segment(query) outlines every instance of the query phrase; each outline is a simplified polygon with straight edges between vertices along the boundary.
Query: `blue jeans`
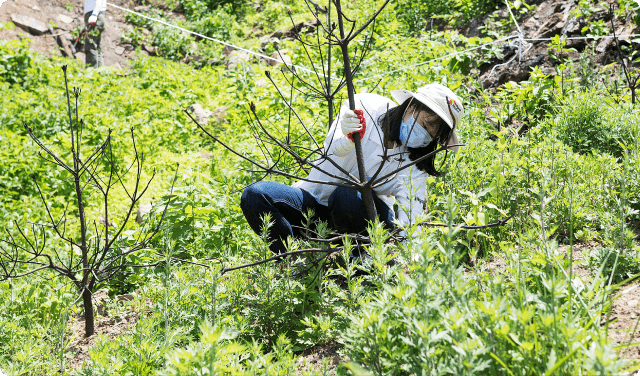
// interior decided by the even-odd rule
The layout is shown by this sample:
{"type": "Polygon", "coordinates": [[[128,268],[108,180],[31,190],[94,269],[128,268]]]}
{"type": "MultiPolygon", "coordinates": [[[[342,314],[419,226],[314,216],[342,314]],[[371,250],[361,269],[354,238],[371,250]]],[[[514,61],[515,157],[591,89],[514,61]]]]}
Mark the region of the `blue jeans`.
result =
{"type": "MultiPolygon", "coordinates": [[[[255,233],[260,234],[262,230],[262,219],[266,213],[270,213],[273,224],[269,230],[268,239],[271,243],[270,250],[276,254],[287,252],[283,241],[290,237],[300,236],[301,230],[291,226],[302,226],[305,221],[303,215],[311,209],[314,213],[314,219],[326,221],[330,228],[340,233],[358,233],[364,231],[367,226],[367,215],[366,208],[359,192],[354,189],[339,187],[329,196],[328,206],[321,203],[307,191],[279,183],[264,181],[260,181],[249,186],[244,190],[241,199],[241,208],[248,223],[255,233]]],[[[395,215],[392,208],[388,206],[374,194],[374,200],[380,221],[389,229],[395,228],[393,222],[395,215]]]]}

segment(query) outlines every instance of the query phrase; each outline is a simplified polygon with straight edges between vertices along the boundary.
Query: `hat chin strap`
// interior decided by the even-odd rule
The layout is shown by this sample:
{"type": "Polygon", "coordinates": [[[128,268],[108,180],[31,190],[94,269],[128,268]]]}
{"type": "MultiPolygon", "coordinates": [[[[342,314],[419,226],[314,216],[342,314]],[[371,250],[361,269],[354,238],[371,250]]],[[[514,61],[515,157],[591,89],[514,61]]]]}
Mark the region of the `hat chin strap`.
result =
{"type": "MultiPolygon", "coordinates": [[[[412,105],[413,99],[416,99],[412,96],[410,99],[409,104],[408,102],[407,106],[403,112],[403,114],[401,120],[402,121],[404,121],[404,117],[405,119],[407,109],[412,105]]],[[[415,108],[414,111],[415,113],[415,108]]]]}

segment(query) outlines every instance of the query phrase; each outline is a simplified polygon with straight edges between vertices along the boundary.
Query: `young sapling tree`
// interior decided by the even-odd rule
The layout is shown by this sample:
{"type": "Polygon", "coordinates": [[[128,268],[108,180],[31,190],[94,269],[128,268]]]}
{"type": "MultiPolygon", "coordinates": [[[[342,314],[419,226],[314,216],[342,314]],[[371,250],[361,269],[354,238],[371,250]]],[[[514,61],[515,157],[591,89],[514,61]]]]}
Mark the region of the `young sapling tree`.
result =
{"type": "MultiPolygon", "coordinates": [[[[156,222],[149,222],[134,240],[125,240],[122,235],[135,208],[155,177],[155,169],[147,182],[142,179],[144,156],[138,149],[132,127],[131,134],[133,154],[131,164],[121,167],[114,154],[111,129],[105,139],[90,152],[86,152],[83,138],[84,122],[79,119],[78,110],[79,88],[72,89],[75,102],[75,119],[72,115],[72,108],[67,79],[67,67],[63,65],[69,123],[70,150],[55,151],[46,145],[31,127],[25,124],[25,131],[41,150],[39,157],[63,170],[74,190],[74,195],[66,198],[68,202],[67,208],[58,220],[37,175],[32,177],[47,215],[48,223],[32,223],[29,229],[15,221],[15,232],[5,228],[5,237],[0,237],[0,280],[20,278],[38,272],[51,271],[73,284],[83,302],[85,325],[85,338],[95,334],[94,313],[91,296],[99,285],[125,273],[128,269],[156,266],[162,262],[147,264],[133,262],[132,257],[135,253],[149,248],[151,241],[160,230],[170,199],[156,222]],[[114,204],[113,191],[120,188],[128,198],[124,205],[124,216],[117,219],[121,222],[117,226],[109,214],[114,204]],[[100,224],[87,218],[88,198],[97,193],[103,216],[100,224]],[[77,214],[77,223],[72,226],[67,225],[70,205],[77,214]],[[124,178],[133,171],[133,183],[125,183],[124,178]],[[52,232],[53,241],[47,237],[52,232]]],[[[177,174],[177,166],[171,190],[177,174]]]]}

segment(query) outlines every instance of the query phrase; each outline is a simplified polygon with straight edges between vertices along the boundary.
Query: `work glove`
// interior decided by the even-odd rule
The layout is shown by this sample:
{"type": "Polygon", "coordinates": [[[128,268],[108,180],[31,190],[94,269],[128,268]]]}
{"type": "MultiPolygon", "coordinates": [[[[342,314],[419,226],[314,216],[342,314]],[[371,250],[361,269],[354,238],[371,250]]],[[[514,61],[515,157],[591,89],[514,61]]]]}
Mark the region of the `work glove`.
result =
{"type": "Polygon", "coordinates": [[[95,25],[97,21],[97,15],[93,14],[89,17],[88,22],[88,24],[91,25],[95,25]]]}
{"type": "Polygon", "coordinates": [[[363,110],[359,109],[354,110],[346,110],[342,116],[341,121],[340,119],[342,133],[350,140],[354,143],[353,136],[354,133],[359,133],[361,139],[364,135],[366,130],[366,121],[363,114],[363,110]]]}

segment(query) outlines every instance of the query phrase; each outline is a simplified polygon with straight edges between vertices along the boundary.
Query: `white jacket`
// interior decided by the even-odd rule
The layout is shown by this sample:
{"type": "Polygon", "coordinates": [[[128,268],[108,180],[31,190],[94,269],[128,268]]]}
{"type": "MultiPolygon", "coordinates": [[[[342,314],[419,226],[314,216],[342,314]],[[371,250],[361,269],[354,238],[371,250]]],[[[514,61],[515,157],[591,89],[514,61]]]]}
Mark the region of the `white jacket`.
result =
{"type": "Polygon", "coordinates": [[[93,14],[97,16],[100,12],[106,12],[106,0],[85,0],[84,7],[84,14],[91,12],[93,14]]]}
{"type": "MultiPolygon", "coordinates": [[[[427,174],[413,166],[398,173],[390,178],[381,186],[373,190],[378,197],[392,208],[394,197],[400,206],[398,219],[401,225],[414,221],[415,217],[423,211],[427,174]]],[[[366,131],[361,141],[367,177],[372,178],[382,162],[384,138],[378,118],[397,105],[391,100],[376,94],[356,94],[355,99],[356,107],[362,107],[366,121],[366,131]]],[[[345,170],[358,178],[359,175],[356,159],[354,143],[342,134],[338,123],[341,116],[337,116],[327,135],[323,146],[330,158],[345,170]]],[[[301,180],[292,186],[303,189],[315,196],[322,204],[328,205],[329,196],[337,187],[333,185],[310,182],[301,180]]],[[[411,162],[408,157],[408,150],[404,145],[388,150],[388,155],[396,155],[386,162],[378,176],[382,177],[396,169],[411,162]]],[[[318,181],[337,182],[344,183],[340,180],[327,175],[313,167],[307,179],[318,181]]],[[[315,165],[330,174],[340,176],[346,176],[329,161],[323,160],[315,165]]],[[[349,108],[346,100],[340,111],[340,115],[349,108]]]]}

